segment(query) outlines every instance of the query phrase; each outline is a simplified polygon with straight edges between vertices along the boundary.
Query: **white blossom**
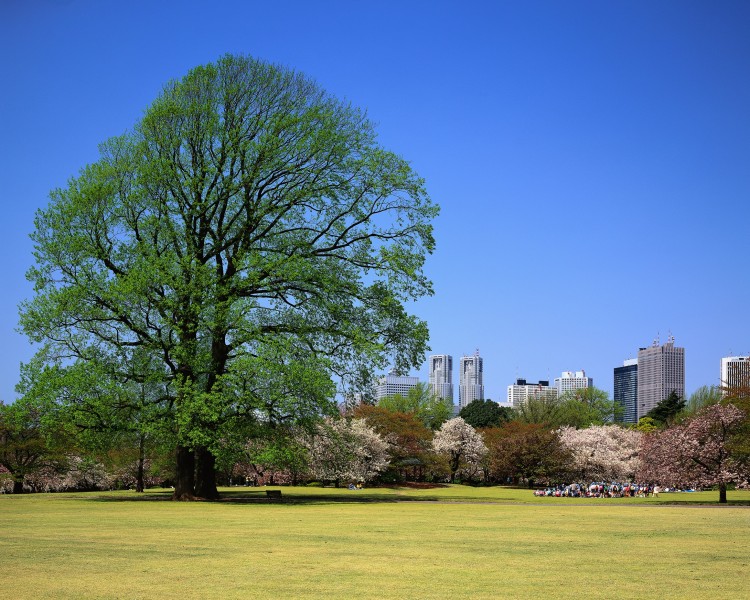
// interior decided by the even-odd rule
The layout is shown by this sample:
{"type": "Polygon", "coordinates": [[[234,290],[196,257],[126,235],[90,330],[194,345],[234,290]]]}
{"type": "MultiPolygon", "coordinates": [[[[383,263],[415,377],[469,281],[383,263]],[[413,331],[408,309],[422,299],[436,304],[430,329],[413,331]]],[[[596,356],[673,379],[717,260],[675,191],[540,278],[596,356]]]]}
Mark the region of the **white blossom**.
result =
{"type": "Polygon", "coordinates": [[[319,425],[314,435],[307,437],[301,441],[309,453],[311,474],[321,480],[334,481],[346,480],[357,481],[370,481],[389,466],[388,443],[361,419],[327,419],[319,425]]]}
{"type": "Polygon", "coordinates": [[[632,481],[639,466],[639,447],[642,434],[638,431],[627,429],[614,425],[607,426],[593,426],[583,429],[564,427],[559,430],[560,440],[564,447],[569,450],[573,458],[573,469],[577,477],[585,481],[632,481]]]}
{"type": "Polygon", "coordinates": [[[460,417],[456,417],[445,422],[435,434],[433,441],[433,448],[436,453],[446,456],[449,460],[451,472],[451,480],[455,479],[455,475],[461,468],[476,467],[488,451],[480,434],[460,417]]]}

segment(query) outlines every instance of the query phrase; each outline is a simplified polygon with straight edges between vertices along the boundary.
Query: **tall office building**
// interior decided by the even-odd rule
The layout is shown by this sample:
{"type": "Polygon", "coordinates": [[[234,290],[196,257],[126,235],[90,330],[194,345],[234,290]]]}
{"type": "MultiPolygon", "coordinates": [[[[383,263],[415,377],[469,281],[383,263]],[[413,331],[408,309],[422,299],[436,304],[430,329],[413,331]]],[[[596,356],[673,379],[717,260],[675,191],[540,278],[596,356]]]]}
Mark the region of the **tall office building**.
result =
{"type": "Polygon", "coordinates": [[[666,343],[660,346],[657,339],[651,347],[639,349],[637,363],[638,367],[637,390],[637,419],[642,418],[662,400],[666,399],[672,391],[676,392],[680,397],[684,397],[685,392],[684,379],[684,348],[674,347],[674,339],[671,335],[666,343]]]}
{"type": "Polygon", "coordinates": [[[623,362],[623,366],[614,368],[614,402],[621,407],[618,415],[616,415],[616,421],[624,423],[637,423],[638,361],[637,359],[628,359],[623,362]]]}
{"type": "Polygon", "coordinates": [[[515,408],[526,402],[530,398],[542,398],[553,399],[557,398],[557,389],[549,385],[549,380],[541,380],[537,383],[529,383],[524,379],[517,379],[515,384],[507,386],[507,400],[510,405],[515,408]]]}
{"type": "Polygon", "coordinates": [[[727,395],[732,388],[743,387],[750,387],[750,356],[735,356],[733,357],[725,357],[721,359],[721,370],[720,383],[723,395],[727,395]]]}
{"type": "Polygon", "coordinates": [[[416,387],[419,383],[418,377],[396,375],[393,371],[387,375],[380,378],[376,381],[374,388],[374,397],[377,402],[383,398],[399,394],[403,396],[407,395],[410,389],[416,387]]]}
{"type": "Polygon", "coordinates": [[[451,355],[443,354],[438,355],[433,355],[429,357],[429,384],[431,392],[448,403],[453,404],[453,393],[452,372],[453,368],[451,355]]]}
{"type": "Polygon", "coordinates": [[[569,391],[571,391],[593,387],[593,380],[591,377],[587,377],[584,370],[574,372],[570,371],[562,372],[562,375],[554,380],[557,391],[558,397],[569,391]]]}
{"type": "Polygon", "coordinates": [[[459,410],[473,401],[479,399],[484,400],[483,371],[483,360],[479,355],[478,349],[473,356],[465,356],[460,359],[459,390],[459,410]]]}

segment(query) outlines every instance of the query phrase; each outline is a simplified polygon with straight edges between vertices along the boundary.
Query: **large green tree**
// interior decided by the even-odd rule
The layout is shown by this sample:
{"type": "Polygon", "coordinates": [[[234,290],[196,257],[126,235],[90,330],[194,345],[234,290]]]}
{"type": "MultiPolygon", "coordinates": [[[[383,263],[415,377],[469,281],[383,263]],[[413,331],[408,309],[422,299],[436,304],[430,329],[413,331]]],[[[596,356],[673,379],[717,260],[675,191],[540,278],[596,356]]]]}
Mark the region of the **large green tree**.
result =
{"type": "Polygon", "coordinates": [[[555,395],[549,394],[542,394],[544,395],[531,396],[524,401],[513,407],[513,418],[512,420],[527,424],[538,424],[550,427],[560,426],[562,422],[562,412],[559,400],[555,395]]]}
{"type": "Polygon", "coordinates": [[[568,391],[561,396],[559,400],[561,409],[559,425],[580,428],[584,428],[594,425],[602,425],[613,422],[619,418],[619,414],[622,410],[621,406],[610,399],[607,392],[598,388],[592,386],[585,388],[568,391]]]}
{"type": "Polygon", "coordinates": [[[474,400],[461,409],[458,416],[462,417],[468,424],[475,428],[495,427],[511,420],[514,411],[509,407],[503,407],[489,399],[484,400],[474,400]]]}
{"type": "Polygon", "coordinates": [[[36,295],[21,306],[21,328],[40,347],[40,359],[59,374],[60,383],[74,367],[112,385],[147,381],[159,387],[160,414],[175,438],[176,499],[216,496],[214,464],[231,432],[244,421],[261,418],[288,419],[317,412],[331,404],[337,380],[363,389],[376,370],[393,361],[402,370],[419,363],[426,348],[427,325],[406,312],[404,302],[432,292],[422,271],[423,261],[434,245],[430,221],[437,213],[420,180],[403,158],[378,146],[373,127],[361,111],[335,99],[299,73],[243,56],[224,56],[218,62],[193,69],[182,80],[170,82],[131,131],[101,145],[101,158],[52,195],[48,207],[37,213],[33,236],[36,264],[28,273],[36,295]],[[136,355],[149,357],[137,373],[128,368],[136,355]]]}
{"type": "Polygon", "coordinates": [[[531,488],[537,481],[546,483],[564,480],[570,461],[570,454],[561,443],[559,433],[551,430],[539,423],[526,423],[518,421],[512,421],[497,428],[489,428],[483,431],[483,437],[488,450],[485,465],[490,480],[498,482],[512,481],[519,486],[525,479],[531,488]]]}

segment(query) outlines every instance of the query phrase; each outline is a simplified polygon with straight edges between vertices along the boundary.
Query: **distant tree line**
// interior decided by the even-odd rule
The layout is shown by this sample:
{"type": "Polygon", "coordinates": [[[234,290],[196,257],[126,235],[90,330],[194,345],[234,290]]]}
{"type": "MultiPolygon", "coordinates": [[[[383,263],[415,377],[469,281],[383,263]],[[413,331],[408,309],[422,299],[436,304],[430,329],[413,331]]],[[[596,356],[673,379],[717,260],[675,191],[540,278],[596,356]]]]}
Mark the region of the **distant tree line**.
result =
{"type": "MultiPolygon", "coordinates": [[[[555,405],[544,399],[510,411],[489,400],[477,400],[463,408],[459,417],[450,418],[450,407],[420,387],[406,396],[389,397],[377,405],[363,403],[338,415],[321,415],[306,422],[256,422],[253,431],[235,431],[236,438],[218,462],[219,483],[241,485],[296,485],[313,482],[337,486],[354,483],[451,482],[532,486],[571,482],[610,481],[652,483],[674,487],[717,487],[721,503],[725,501],[728,486],[747,484],[750,464],[749,426],[750,388],[734,389],[730,395],[700,390],[687,403],[670,396],[637,426],[625,427],[612,423],[612,414],[604,410],[606,394],[597,390],[582,397],[564,397],[555,405]],[[594,409],[584,398],[596,398],[594,409]]],[[[174,476],[169,446],[159,442],[158,435],[136,436],[126,428],[112,437],[79,429],[59,405],[36,405],[25,399],[10,405],[0,405],[0,487],[6,492],[128,488],[140,490],[151,485],[172,485],[174,476]]]]}

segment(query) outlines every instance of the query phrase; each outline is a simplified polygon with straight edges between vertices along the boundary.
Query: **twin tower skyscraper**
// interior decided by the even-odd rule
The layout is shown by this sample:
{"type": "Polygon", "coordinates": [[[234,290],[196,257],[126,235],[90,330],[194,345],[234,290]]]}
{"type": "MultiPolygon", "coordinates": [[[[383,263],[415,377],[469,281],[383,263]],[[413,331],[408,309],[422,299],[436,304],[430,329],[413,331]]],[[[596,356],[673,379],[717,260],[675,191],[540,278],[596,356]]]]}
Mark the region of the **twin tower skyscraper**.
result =
{"type": "MultiPolygon", "coordinates": [[[[464,356],[460,359],[459,368],[459,401],[458,406],[459,410],[474,400],[484,400],[483,371],[483,361],[478,350],[471,356],[464,356]]],[[[445,354],[438,354],[429,356],[429,385],[432,393],[453,405],[454,394],[453,383],[453,356],[445,354]]]]}

